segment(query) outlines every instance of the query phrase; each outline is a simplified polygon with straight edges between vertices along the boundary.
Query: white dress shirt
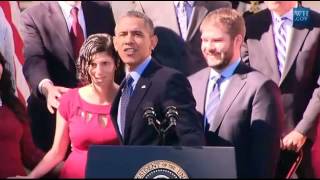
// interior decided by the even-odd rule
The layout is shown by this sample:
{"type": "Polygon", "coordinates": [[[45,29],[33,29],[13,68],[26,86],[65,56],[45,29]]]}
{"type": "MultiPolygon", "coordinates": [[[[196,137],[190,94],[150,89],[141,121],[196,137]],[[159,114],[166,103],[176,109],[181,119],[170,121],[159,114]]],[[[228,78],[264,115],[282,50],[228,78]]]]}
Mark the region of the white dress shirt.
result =
{"type": "MultiPolygon", "coordinates": [[[[70,33],[72,24],[73,18],[72,20],[71,9],[74,7],[63,1],[58,1],[58,3],[61,9],[67,24],[68,30],[70,33]]],[[[84,34],[83,34],[86,40],[86,29],[83,11],[81,5],[81,3],[80,3],[75,6],[77,7],[79,11],[78,12],[78,20],[80,25],[82,29],[84,34]]]]}

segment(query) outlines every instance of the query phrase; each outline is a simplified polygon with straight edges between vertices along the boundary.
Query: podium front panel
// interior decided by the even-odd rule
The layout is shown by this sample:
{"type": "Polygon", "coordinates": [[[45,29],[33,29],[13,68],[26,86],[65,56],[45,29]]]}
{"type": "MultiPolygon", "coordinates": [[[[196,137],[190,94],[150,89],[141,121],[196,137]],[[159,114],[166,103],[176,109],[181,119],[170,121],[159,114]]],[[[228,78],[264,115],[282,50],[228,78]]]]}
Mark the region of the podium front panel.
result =
{"type": "Polygon", "coordinates": [[[233,147],[211,147],[207,146],[199,147],[184,147],[162,146],[120,146],[94,145],[89,148],[87,165],[86,170],[86,178],[236,178],[235,152],[233,147]]]}

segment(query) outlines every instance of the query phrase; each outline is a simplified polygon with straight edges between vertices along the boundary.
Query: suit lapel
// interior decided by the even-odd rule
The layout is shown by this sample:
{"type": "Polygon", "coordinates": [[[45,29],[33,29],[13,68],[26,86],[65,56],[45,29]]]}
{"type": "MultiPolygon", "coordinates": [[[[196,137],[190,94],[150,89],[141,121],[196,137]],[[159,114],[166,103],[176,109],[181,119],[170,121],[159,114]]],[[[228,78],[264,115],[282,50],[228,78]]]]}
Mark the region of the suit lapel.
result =
{"type": "Polygon", "coordinates": [[[290,70],[298,54],[300,49],[303,44],[306,37],[310,30],[306,28],[302,29],[293,28],[292,36],[291,37],[290,44],[288,48],[288,51],[286,61],[284,68],[283,73],[280,80],[279,85],[280,86],[283,81],[290,70]]]}
{"type": "Polygon", "coordinates": [[[94,29],[94,26],[90,25],[90,22],[93,22],[90,20],[95,19],[94,17],[90,17],[91,15],[90,2],[86,1],[83,1],[81,4],[82,9],[83,11],[85,23],[86,29],[86,34],[87,38],[90,34],[92,34],[90,27],[92,28],[93,27],[94,29]]]}
{"type": "Polygon", "coordinates": [[[246,83],[246,79],[247,75],[241,73],[243,65],[240,62],[240,64],[237,68],[234,75],[231,78],[228,86],[225,92],[223,98],[222,96],[221,102],[217,110],[217,113],[213,124],[212,127],[210,127],[211,130],[215,132],[223,121],[225,115],[240,92],[242,90],[246,83]]]}
{"type": "Polygon", "coordinates": [[[206,99],[207,89],[210,72],[210,68],[209,67],[204,69],[199,73],[201,73],[195,83],[195,86],[193,86],[194,90],[194,93],[195,99],[199,100],[197,102],[197,110],[202,114],[204,114],[205,110],[206,99]]]}
{"type": "Polygon", "coordinates": [[[172,30],[176,32],[179,36],[182,36],[180,30],[178,21],[175,9],[174,3],[170,1],[166,2],[165,1],[164,8],[168,8],[168,15],[167,13],[166,17],[174,17],[172,18],[167,18],[166,21],[168,21],[169,27],[173,29],[172,30]]]}
{"type": "Polygon", "coordinates": [[[119,138],[117,138],[121,141],[122,145],[124,142],[121,134],[120,133],[118,123],[117,121],[118,109],[119,104],[121,95],[122,93],[121,94],[121,89],[123,88],[125,80],[123,80],[120,86],[117,94],[115,98],[113,103],[112,104],[110,112],[111,118],[117,134],[119,138]]]}
{"type": "Polygon", "coordinates": [[[201,3],[196,1],[194,5],[195,6],[193,11],[191,15],[190,22],[189,27],[188,25],[187,37],[187,41],[190,41],[196,33],[197,32],[202,21],[206,15],[208,11],[207,8],[206,8],[200,4],[201,3]]]}
{"type": "Polygon", "coordinates": [[[265,56],[267,56],[266,60],[267,59],[270,65],[273,72],[277,72],[271,75],[271,77],[275,82],[279,82],[280,78],[280,75],[278,69],[278,63],[275,51],[275,45],[273,33],[273,29],[271,17],[271,13],[268,17],[268,21],[261,22],[264,23],[264,28],[262,29],[267,29],[269,30],[265,33],[263,33],[260,42],[261,46],[265,52],[265,56]]]}
{"type": "MultiPolygon", "coordinates": [[[[92,2],[88,1],[82,1],[81,6],[83,11],[85,23],[86,31],[86,37],[87,37],[92,34],[99,31],[99,27],[100,27],[97,21],[93,21],[98,17],[95,15],[99,14],[101,10],[96,7],[92,2]]],[[[108,20],[106,19],[105,19],[106,21],[108,20]]]]}
{"type": "Polygon", "coordinates": [[[151,61],[144,71],[137,83],[129,101],[127,110],[126,115],[125,135],[124,142],[126,142],[128,137],[129,132],[128,132],[130,128],[132,123],[132,118],[133,120],[136,112],[137,112],[137,108],[140,107],[141,101],[143,100],[146,93],[149,89],[151,87],[152,83],[150,79],[150,73],[153,73],[154,69],[154,62],[151,61]]]}
{"type": "Polygon", "coordinates": [[[73,50],[70,38],[68,29],[67,24],[64,17],[59,5],[57,2],[53,2],[49,4],[50,8],[48,18],[52,23],[49,23],[54,26],[51,28],[54,33],[56,33],[56,36],[59,37],[59,38],[61,42],[61,46],[65,46],[65,48],[70,57],[73,59],[73,50]],[[54,30],[56,29],[60,29],[58,31],[54,30]]]}
{"type": "Polygon", "coordinates": [[[129,130],[132,123],[132,118],[133,120],[136,112],[137,112],[137,108],[140,107],[140,104],[144,96],[148,90],[151,85],[152,84],[150,80],[146,78],[140,77],[139,81],[138,82],[130,99],[127,110],[126,116],[125,135],[125,142],[128,137],[127,135],[129,134],[128,131],[129,130]]]}

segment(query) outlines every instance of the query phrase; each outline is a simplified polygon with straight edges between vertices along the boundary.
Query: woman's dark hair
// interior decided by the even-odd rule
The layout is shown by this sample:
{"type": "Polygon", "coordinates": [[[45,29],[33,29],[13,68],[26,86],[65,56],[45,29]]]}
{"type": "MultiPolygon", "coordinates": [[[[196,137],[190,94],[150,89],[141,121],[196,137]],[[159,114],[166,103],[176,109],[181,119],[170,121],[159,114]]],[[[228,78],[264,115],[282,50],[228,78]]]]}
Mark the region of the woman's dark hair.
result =
{"type": "Polygon", "coordinates": [[[119,69],[120,63],[119,57],[113,45],[113,40],[111,35],[104,33],[99,33],[91,35],[85,40],[80,50],[79,57],[76,63],[77,71],[77,77],[81,84],[81,85],[85,85],[91,83],[91,80],[88,71],[88,69],[93,60],[93,56],[97,53],[105,52],[112,57],[116,66],[117,71],[116,69],[115,79],[116,81],[118,71],[117,70],[119,69]]]}
{"type": "Polygon", "coordinates": [[[0,51],[0,62],[3,68],[2,77],[1,75],[0,84],[0,96],[3,104],[10,108],[12,110],[19,120],[24,121],[28,120],[27,119],[27,115],[25,107],[21,102],[15,95],[15,89],[14,89],[11,77],[11,73],[10,72],[6,67],[6,61],[0,51]]]}

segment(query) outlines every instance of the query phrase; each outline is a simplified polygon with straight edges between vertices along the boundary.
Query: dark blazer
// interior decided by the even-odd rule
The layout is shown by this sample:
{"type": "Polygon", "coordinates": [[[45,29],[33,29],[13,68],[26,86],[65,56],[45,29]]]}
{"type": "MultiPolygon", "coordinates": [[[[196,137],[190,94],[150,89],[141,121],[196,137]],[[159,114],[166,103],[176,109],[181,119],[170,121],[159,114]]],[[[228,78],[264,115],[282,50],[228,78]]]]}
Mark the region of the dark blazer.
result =
{"type": "MultiPolygon", "coordinates": [[[[147,120],[143,119],[143,116],[145,108],[150,106],[155,108],[159,120],[163,120],[161,115],[167,106],[176,106],[179,114],[180,118],[177,122],[176,127],[171,129],[167,134],[165,141],[165,145],[185,145],[189,146],[198,145],[204,145],[204,138],[202,122],[199,114],[195,108],[195,101],[192,95],[191,87],[188,81],[183,74],[170,68],[162,66],[152,60],[146,68],[138,81],[131,97],[127,108],[126,117],[125,134],[122,139],[118,129],[117,120],[118,106],[121,94],[121,89],[118,93],[112,105],[111,112],[111,116],[114,124],[117,129],[118,134],[124,145],[160,145],[160,140],[155,129],[151,126],[149,126],[147,120]]],[[[122,90],[123,84],[120,87],[122,90]]]]}
{"type": "MultiPolygon", "coordinates": [[[[32,132],[36,144],[46,150],[51,146],[54,133],[53,129],[55,125],[54,116],[50,115],[47,109],[45,97],[39,93],[38,88],[40,81],[46,78],[51,80],[56,86],[73,87],[77,85],[75,61],[73,54],[73,50],[66,22],[58,2],[44,2],[24,10],[21,16],[23,24],[22,36],[24,41],[24,51],[25,63],[23,66],[23,72],[28,82],[32,89],[32,93],[28,100],[28,110],[31,116],[32,122],[32,132]]],[[[114,31],[115,23],[110,5],[105,2],[83,1],[82,6],[85,20],[87,36],[96,33],[108,33],[114,36],[114,31]]]]}
{"type": "Polygon", "coordinates": [[[317,117],[320,111],[319,85],[320,81],[319,77],[320,71],[320,15],[312,10],[310,12],[311,24],[303,27],[293,27],[293,32],[291,42],[288,48],[288,54],[285,65],[283,74],[280,78],[278,71],[278,63],[276,57],[275,46],[272,27],[272,19],[270,10],[264,10],[246,19],[246,27],[247,31],[245,43],[242,49],[242,54],[244,61],[254,68],[260,71],[277,83],[280,88],[285,111],[285,119],[286,125],[284,131],[284,135],[294,129],[307,136],[312,139],[312,128],[316,127],[317,117]]]}
{"type": "Polygon", "coordinates": [[[155,28],[155,32],[159,39],[158,43],[152,55],[155,57],[160,64],[173,68],[180,71],[186,75],[192,74],[207,66],[206,62],[201,51],[201,39],[200,26],[202,21],[210,11],[223,7],[231,7],[231,3],[227,1],[195,1],[193,13],[191,14],[189,24],[186,41],[183,40],[181,35],[173,1],[120,1],[122,2],[112,1],[111,3],[115,18],[119,18],[123,12],[132,9],[145,13],[153,21],[155,28]]]}
{"type": "MultiPolygon", "coordinates": [[[[213,132],[206,133],[207,145],[212,146],[234,146],[236,151],[236,156],[237,174],[239,178],[272,178],[274,175],[280,149],[280,127],[283,116],[283,112],[282,105],[280,101],[280,92],[276,84],[258,72],[254,71],[243,63],[240,63],[231,78],[222,98],[216,114],[213,126],[213,132]]],[[[196,100],[197,105],[196,107],[199,112],[204,115],[205,111],[206,91],[210,72],[210,68],[206,68],[189,77],[192,86],[193,94],[196,100]]]]}

